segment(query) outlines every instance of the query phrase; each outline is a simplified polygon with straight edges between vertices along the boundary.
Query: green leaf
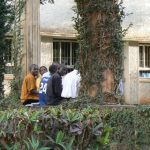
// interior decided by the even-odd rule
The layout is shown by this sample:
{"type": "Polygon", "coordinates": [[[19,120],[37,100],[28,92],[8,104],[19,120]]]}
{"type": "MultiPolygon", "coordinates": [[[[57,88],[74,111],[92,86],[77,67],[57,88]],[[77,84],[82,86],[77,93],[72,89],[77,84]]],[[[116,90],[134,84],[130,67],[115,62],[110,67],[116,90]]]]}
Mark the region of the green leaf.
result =
{"type": "Polygon", "coordinates": [[[103,127],[103,123],[101,123],[99,124],[91,130],[94,132],[96,132],[98,129],[103,127]]]}
{"type": "Polygon", "coordinates": [[[61,143],[62,142],[64,137],[64,133],[61,131],[60,130],[57,134],[56,139],[56,144],[61,143]]]}
{"type": "Polygon", "coordinates": [[[38,150],[50,150],[50,148],[48,147],[40,147],[42,148],[38,148],[38,150]]]}
{"type": "Polygon", "coordinates": [[[66,150],[72,150],[72,146],[75,139],[75,137],[72,137],[69,143],[70,144],[65,145],[67,146],[66,150]]]}

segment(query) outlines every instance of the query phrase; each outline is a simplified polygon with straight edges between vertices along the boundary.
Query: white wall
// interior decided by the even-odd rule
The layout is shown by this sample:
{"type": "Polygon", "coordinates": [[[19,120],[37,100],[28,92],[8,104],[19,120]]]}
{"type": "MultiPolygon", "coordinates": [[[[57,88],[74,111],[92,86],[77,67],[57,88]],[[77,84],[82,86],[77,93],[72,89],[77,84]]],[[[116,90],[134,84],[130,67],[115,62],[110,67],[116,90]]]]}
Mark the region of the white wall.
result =
{"type": "Polygon", "coordinates": [[[125,18],[123,22],[123,26],[124,28],[128,27],[128,26],[131,22],[133,25],[128,31],[126,38],[130,40],[131,39],[141,41],[139,40],[146,41],[150,41],[150,26],[149,28],[150,22],[150,0],[123,0],[123,6],[126,8],[124,9],[126,13],[133,13],[125,18]]]}
{"type": "Polygon", "coordinates": [[[47,69],[50,65],[51,63],[52,65],[53,59],[52,61],[53,56],[52,58],[53,53],[53,49],[52,45],[53,47],[53,42],[51,38],[47,37],[42,37],[41,40],[41,52],[40,50],[41,54],[41,58],[40,61],[41,59],[40,65],[43,65],[47,67],[47,69]]]}
{"type": "MultiPolygon", "coordinates": [[[[74,15],[72,8],[75,4],[74,0],[56,0],[55,3],[56,4],[51,4],[41,5],[40,8],[40,21],[41,31],[44,32],[61,32],[75,33],[76,32],[73,27],[73,23],[72,18],[74,15]]],[[[128,34],[126,35],[126,39],[133,40],[143,40],[150,41],[150,26],[149,28],[150,20],[150,0],[123,0],[123,5],[125,8],[125,12],[129,14],[129,13],[133,13],[125,18],[122,25],[124,27],[122,28],[127,28],[131,22],[134,25],[128,30],[128,34]]]]}
{"type": "Polygon", "coordinates": [[[63,32],[75,33],[75,31],[73,27],[73,23],[72,18],[74,15],[74,11],[73,13],[72,7],[75,5],[74,0],[56,0],[54,4],[50,4],[42,5],[40,7],[40,21],[41,31],[44,32],[63,32]]]}
{"type": "Polygon", "coordinates": [[[139,103],[142,104],[150,104],[150,79],[139,79],[139,103]]]}
{"type": "Polygon", "coordinates": [[[124,52],[124,58],[125,56],[124,63],[124,80],[125,78],[124,86],[124,90],[125,102],[129,104],[138,104],[139,102],[139,95],[138,97],[139,89],[139,69],[138,71],[139,62],[138,64],[139,59],[138,50],[139,52],[138,43],[136,42],[127,42],[125,43],[124,52]]]}
{"type": "Polygon", "coordinates": [[[138,85],[139,75],[139,52],[138,54],[139,50],[138,43],[134,42],[135,43],[129,43],[129,50],[128,48],[129,52],[129,80],[130,80],[129,84],[130,92],[129,90],[130,97],[129,102],[130,100],[130,104],[137,104],[138,102],[138,95],[139,89],[138,85]]]}
{"type": "Polygon", "coordinates": [[[129,71],[129,49],[128,51],[129,44],[127,41],[124,45],[124,95],[125,101],[126,103],[130,103],[130,85],[129,82],[130,84],[129,71]]]}

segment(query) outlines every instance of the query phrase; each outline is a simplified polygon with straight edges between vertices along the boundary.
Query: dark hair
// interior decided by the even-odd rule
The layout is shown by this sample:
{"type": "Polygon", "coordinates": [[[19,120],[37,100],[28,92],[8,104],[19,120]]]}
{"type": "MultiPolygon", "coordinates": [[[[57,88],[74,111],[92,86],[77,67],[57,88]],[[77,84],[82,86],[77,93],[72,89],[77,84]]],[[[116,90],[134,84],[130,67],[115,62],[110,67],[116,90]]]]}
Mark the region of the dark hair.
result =
{"type": "Polygon", "coordinates": [[[57,62],[53,62],[52,64],[57,66],[57,70],[59,70],[61,66],[61,64],[57,62]]]}
{"type": "Polygon", "coordinates": [[[31,64],[29,68],[30,72],[34,69],[32,68],[38,68],[38,65],[36,64],[31,64]]]}
{"type": "Polygon", "coordinates": [[[52,64],[51,66],[50,64],[49,71],[52,75],[53,74],[56,73],[58,68],[57,64],[52,64]]]}
{"type": "Polygon", "coordinates": [[[58,71],[61,76],[65,75],[67,73],[67,69],[65,65],[61,65],[58,71]]]}
{"type": "Polygon", "coordinates": [[[45,68],[47,71],[47,67],[46,66],[42,66],[38,69],[41,70],[41,68],[45,68]]]}

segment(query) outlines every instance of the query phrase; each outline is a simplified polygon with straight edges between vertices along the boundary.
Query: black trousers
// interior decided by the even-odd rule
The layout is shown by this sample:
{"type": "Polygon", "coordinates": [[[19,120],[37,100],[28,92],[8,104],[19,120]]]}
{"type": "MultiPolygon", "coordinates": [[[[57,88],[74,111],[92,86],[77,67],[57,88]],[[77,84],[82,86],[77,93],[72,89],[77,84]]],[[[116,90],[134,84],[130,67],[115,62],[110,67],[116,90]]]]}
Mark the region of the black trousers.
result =
{"type": "Polygon", "coordinates": [[[63,99],[56,100],[56,99],[46,104],[49,105],[56,106],[61,104],[63,100],[63,99]]]}
{"type": "Polygon", "coordinates": [[[35,103],[39,102],[39,100],[29,99],[28,99],[24,101],[23,104],[23,105],[32,104],[30,103],[35,103]]]}

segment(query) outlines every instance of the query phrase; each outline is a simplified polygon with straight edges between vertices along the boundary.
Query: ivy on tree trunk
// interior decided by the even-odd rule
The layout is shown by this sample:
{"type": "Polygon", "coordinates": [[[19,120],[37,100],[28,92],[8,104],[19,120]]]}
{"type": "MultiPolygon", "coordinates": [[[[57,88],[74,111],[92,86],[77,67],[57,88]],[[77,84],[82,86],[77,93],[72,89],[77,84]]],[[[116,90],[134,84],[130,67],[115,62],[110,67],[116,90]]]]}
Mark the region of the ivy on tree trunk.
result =
{"type": "Polygon", "coordinates": [[[122,19],[124,16],[123,8],[120,3],[116,0],[75,0],[77,7],[75,11],[78,17],[74,18],[75,24],[75,29],[78,31],[79,35],[78,39],[80,44],[79,57],[79,67],[82,79],[81,84],[81,95],[85,95],[107,101],[112,101],[116,100],[116,90],[121,79],[123,75],[123,40],[124,32],[121,26],[122,19]]]}

